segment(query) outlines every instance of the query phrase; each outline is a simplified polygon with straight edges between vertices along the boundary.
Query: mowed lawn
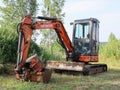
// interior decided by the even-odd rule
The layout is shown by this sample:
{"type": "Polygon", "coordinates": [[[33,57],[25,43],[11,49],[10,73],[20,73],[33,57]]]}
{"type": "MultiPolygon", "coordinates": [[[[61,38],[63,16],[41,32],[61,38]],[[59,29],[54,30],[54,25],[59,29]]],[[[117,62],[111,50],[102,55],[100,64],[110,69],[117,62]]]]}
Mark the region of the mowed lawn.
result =
{"type": "Polygon", "coordinates": [[[0,90],[120,90],[120,60],[113,61],[111,60],[107,60],[103,62],[108,63],[108,71],[104,73],[100,73],[95,75],[89,76],[84,76],[80,74],[81,75],[75,75],[57,74],[53,73],[52,76],[51,80],[48,84],[32,82],[24,82],[17,80],[16,80],[14,75],[0,75],[0,90]]]}

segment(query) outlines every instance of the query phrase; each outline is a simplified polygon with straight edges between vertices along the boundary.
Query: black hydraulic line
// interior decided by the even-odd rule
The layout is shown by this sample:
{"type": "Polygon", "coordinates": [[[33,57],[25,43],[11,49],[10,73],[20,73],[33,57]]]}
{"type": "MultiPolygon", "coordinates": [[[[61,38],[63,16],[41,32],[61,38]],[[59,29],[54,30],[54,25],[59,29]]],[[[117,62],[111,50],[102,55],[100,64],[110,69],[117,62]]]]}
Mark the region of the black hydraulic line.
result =
{"type": "Polygon", "coordinates": [[[56,20],[56,18],[47,17],[39,16],[35,18],[39,19],[50,20],[56,20]]]}
{"type": "Polygon", "coordinates": [[[21,23],[18,23],[17,28],[17,32],[19,35],[19,27],[21,23]]]}

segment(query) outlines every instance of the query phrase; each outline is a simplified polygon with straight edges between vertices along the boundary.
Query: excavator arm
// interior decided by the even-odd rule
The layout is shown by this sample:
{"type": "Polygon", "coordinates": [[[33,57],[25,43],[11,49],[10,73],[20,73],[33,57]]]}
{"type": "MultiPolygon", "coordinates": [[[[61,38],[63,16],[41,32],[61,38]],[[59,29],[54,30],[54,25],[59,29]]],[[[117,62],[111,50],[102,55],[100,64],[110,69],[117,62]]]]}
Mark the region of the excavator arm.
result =
{"type": "Polygon", "coordinates": [[[48,29],[54,29],[58,36],[59,40],[60,43],[63,48],[65,49],[66,53],[66,58],[70,58],[72,56],[70,56],[73,50],[72,44],[63,25],[62,22],[55,18],[43,17],[35,17],[38,19],[44,19],[44,21],[38,21],[34,23],[32,21],[32,16],[30,15],[26,15],[28,16],[25,16],[22,20],[20,24],[19,36],[18,51],[18,55],[17,59],[16,70],[18,70],[19,71],[24,65],[27,59],[27,57],[30,45],[31,37],[33,33],[33,30],[48,29]]]}
{"type": "MultiPolygon", "coordinates": [[[[19,74],[20,74],[22,69],[25,68],[26,62],[33,62],[35,61],[35,62],[40,61],[38,58],[38,56],[36,59],[36,56],[31,57],[33,58],[28,59],[27,58],[30,45],[31,39],[32,33],[33,35],[33,30],[48,29],[54,29],[57,35],[58,35],[59,41],[62,47],[65,49],[66,53],[66,57],[67,59],[71,57],[71,54],[73,50],[72,44],[63,25],[62,22],[55,18],[43,17],[35,17],[38,19],[43,19],[45,20],[38,21],[34,23],[32,21],[32,16],[30,15],[28,15],[24,17],[19,25],[20,25],[19,28],[19,36],[18,49],[18,53],[17,62],[15,70],[18,73],[17,76],[18,74],[17,78],[20,78],[19,74]],[[34,59],[34,61],[33,61],[33,59],[34,59]]],[[[39,63],[39,67],[36,67],[40,69],[37,71],[42,71],[44,67],[42,63],[40,62],[39,63]]]]}
{"type": "Polygon", "coordinates": [[[34,23],[33,23],[32,27],[33,25],[33,29],[54,29],[59,39],[59,41],[61,45],[65,50],[67,54],[68,54],[73,51],[72,43],[71,42],[65,29],[61,21],[58,20],[53,18],[43,17],[36,17],[39,19],[43,19],[46,21],[41,21],[34,23]]]}

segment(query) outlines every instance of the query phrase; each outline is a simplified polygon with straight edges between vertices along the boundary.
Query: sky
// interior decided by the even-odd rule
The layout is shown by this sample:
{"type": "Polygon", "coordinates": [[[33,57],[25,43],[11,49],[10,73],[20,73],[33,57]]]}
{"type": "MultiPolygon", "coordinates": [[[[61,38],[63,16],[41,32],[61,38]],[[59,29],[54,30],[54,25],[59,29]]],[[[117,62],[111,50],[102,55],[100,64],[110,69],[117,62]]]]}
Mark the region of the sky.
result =
{"type": "MultiPolygon", "coordinates": [[[[110,33],[113,33],[116,37],[116,38],[120,39],[120,0],[66,0],[65,3],[63,10],[64,13],[65,11],[64,25],[68,34],[71,39],[72,37],[72,32],[73,28],[74,27],[70,26],[70,22],[74,22],[72,21],[79,19],[92,18],[90,17],[97,18],[100,22],[99,36],[100,42],[107,42],[109,37],[110,33]]],[[[1,0],[0,1],[0,5],[2,5],[1,0]]],[[[39,3],[42,0],[38,0],[39,3]]],[[[40,14],[39,12],[38,14],[40,14]]]]}
{"type": "Polygon", "coordinates": [[[69,23],[75,21],[73,20],[80,19],[89,18],[91,17],[96,18],[100,21],[99,36],[100,42],[104,42],[108,41],[108,40],[110,33],[113,33],[116,37],[116,38],[120,39],[120,0],[66,0],[65,5],[63,11],[64,13],[65,11],[65,17],[64,21],[65,23],[65,27],[70,37],[72,36],[72,28],[69,24],[69,23]]]}

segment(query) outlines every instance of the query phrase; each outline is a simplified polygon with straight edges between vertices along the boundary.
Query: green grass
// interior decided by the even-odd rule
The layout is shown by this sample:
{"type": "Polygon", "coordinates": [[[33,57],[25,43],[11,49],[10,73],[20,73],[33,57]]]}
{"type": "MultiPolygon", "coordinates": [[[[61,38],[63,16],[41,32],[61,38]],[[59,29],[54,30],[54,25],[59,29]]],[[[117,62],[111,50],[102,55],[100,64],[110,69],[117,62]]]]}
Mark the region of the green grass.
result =
{"type": "MultiPolygon", "coordinates": [[[[61,74],[63,75],[53,73],[52,76],[51,80],[48,84],[32,82],[23,82],[15,79],[15,76],[11,75],[10,76],[8,75],[0,75],[0,90],[119,90],[120,88],[120,61],[115,61],[111,60],[107,59],[109,60],[105,60],[104,63],[108,63],[108,71],[104,73],[101,73],[96,75],[88,76],[84,76],[80,74],[81,75],[71,75],[61,74]]],[[[103,63],[102,59],[100,63],[103,63]]]]}

